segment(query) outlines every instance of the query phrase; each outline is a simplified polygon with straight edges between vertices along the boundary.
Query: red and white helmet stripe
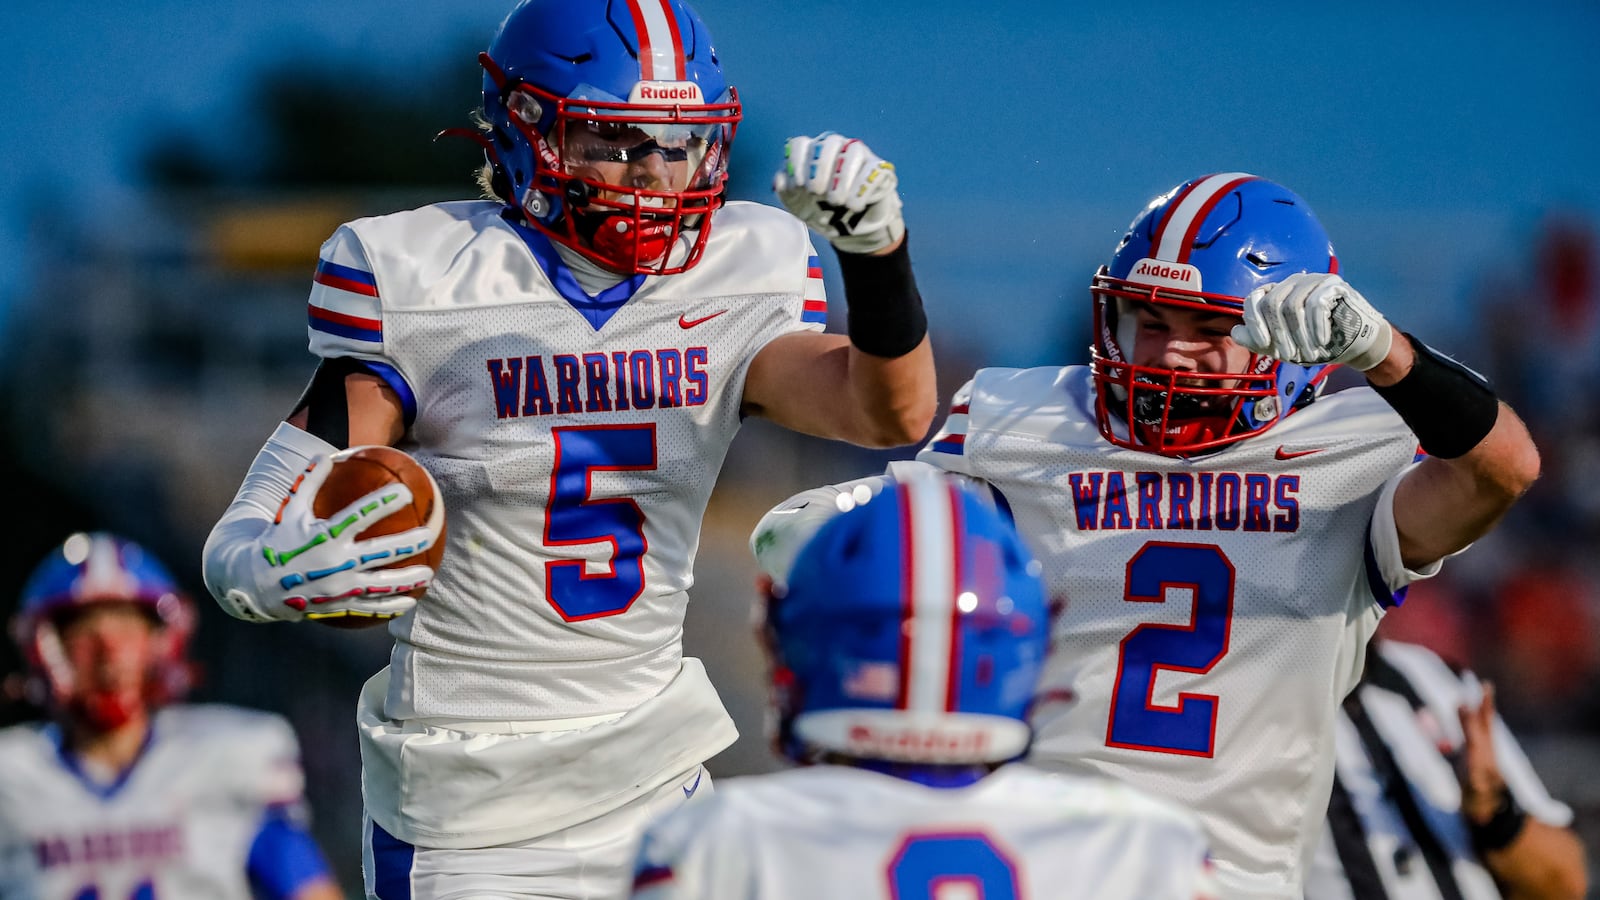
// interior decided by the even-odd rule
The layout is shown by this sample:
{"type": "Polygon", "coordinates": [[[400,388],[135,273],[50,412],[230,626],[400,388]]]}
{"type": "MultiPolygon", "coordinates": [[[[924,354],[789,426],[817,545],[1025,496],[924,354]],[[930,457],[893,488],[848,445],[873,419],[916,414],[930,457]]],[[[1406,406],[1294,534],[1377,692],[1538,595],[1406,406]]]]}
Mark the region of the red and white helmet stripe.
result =
{"type": "Polygon", "coordinates": [[[1152,242],[1152,258],[1168,262],[1187,263],[1199,228],[1220,200],[1244,182],[1258,180],[1258,176],[1236,172],[1211,175],[1191,183],[1169,205],[1166,215],[1158,226],[1152,242]]]}
{"type": "Polygon", "coordinates": [[[909,481],[901,496],[904,583],[902,597],[901,687],[896,707],[915,712],[940,713],[956,709],[956,688],[959,665],[958,591],[962,583],[963,533],[960,500],[954,485],[943,479],[929,479],[909,481]]]}
{"type": "Polygon", "coordinates": [[[686,77],[684,50],[675,15],[669,0],[627,0],[634,21],[639,41],[639,57],[641,68],[641,81],[683,81],[686,77]]]}

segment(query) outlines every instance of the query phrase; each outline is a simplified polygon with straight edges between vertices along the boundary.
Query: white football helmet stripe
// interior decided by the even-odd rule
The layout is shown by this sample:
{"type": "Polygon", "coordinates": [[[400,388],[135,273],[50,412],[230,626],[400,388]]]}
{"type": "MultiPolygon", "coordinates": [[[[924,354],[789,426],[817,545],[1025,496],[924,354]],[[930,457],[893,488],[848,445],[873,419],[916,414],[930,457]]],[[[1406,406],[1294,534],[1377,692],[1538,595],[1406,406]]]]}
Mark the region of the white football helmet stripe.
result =
{"type": "Polygon", "coordinates": [[[1219,200],[1242,182],[1258,178],[1246,173],[1233,172],[1207,176],[1192,184],[1177,201],[1172,204],[1166,218],[1158,227],[1154,242],[1153,258],[1169,262],[1186,262],[1198,228],[1219,200]]]}
{"type": "Polygon", "coordinates": [[[629,0],[629,6],[633,16],[640,43],[639,56],[641,67],[641,80],[685,81],[684,53],[673,10],[667,0],[629,0]]]}
{"type": "Polygon", "coordinates": [[[960,547],[957,535],[960,524],[953,488],[941,479],[917,479],[907,484],[902,499],[902,515],[907,539],[905,567],[907,582],[904,598],[906,623],[910,626],[903,637],[904,697],[902,708],[916,712],[941,713],[950,710],[952,671],[955,660],[956,589],[959,583],[960,547]]]}

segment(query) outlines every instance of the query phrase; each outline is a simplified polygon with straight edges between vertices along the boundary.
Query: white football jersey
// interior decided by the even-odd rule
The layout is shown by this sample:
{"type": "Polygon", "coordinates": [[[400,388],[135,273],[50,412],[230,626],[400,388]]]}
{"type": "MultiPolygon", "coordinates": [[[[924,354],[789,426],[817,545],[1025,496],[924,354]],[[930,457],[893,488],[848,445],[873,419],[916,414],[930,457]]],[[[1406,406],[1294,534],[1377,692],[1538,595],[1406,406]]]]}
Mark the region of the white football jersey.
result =
{"type": "Polygon", "coordinates": [[[22,725],[0,731],[0,896],[12,900],[136,900],[140,898],[203,898],[210,900],[249,900],[253,896],[247,874],[247,859],[269,808],[302,803],[302,777],[296,740],[289,724],[278,716],[219,705],[166,707],[155,716],[149,740],[134,766],[117,782],[102,785],[87,776],[63,746],[55,726],[22,725]]]}
{"type": "Polygon", "coordinates": [[[1022,765],[1010,765],[964,788],[934,788],[862,769],[822,765],[721,782],[713,797],[677,809],[647,831],[636,870],[634,896],[640,900],[934,900],[1040,898],[1111,900],[1192,900],[1213,895],[1205,837],[1194,817],[1177,807],[1105,779],[1047,773],[1022,765]]]}
{"type": "Polygon", "coordinates": [[[804,224],[778,209],[751,203],[730,203],[718,211],[700,262],[682,275],[632,278],[592,299],[584,295],[543,236],[507,221],[498,202],[445,203],[348,223],[324,244],[310,303],[310,348],[321,357],[354,357],[389,368],[410,420],[406,450],[431,472],[440,487],[447,516],[447,552],[424,601],[390,627],[396,639],[386,713],[393,719],[542,720],[622,714],[660,692],[680,671],[682,624],[703,512],[739,420],[747,366],[764,344],[790,331],[822,329],[826,313],[820,270],[804,224]]]}
{"type": "Polygon", "coordinates": [[[1076,367],[981,371],[954,399],[950,418],[917,459],[988,481],[1043,564],[1046,582],[1063,606],[1033,719],[1037,737],[1029,759],[1045,767],[1100,773],[1178,801],[1201,816],[1212,838],[1220,880],[1229,896],[1299,897],[1303,867],[1321,827],[1332,777],[1332,727],[1338,703],[1359,678],[1366,644],[1382,613],[1406,583],[1436,571],[1410,572],[1401,564],[1391,493],[1417,457],[1417,440],[1391,408],[1369,388],[1328,394],[1260,435],[1211,454],[1185,460],[1117,448],[1098,433],[1090,370],[1076,367]]]}
{"type": "Polygon", "coordinates": [[[701,666],[682,657],[682,626],[703,513],[739,420],[747,368],[761,348],[783,334],[824,328],[827,313],[819,264],[804,224],[778,209],[734,202],[717,211],[700,261],[681,275],[631,277],[590,297],[545,237],[507,221],[498,202],[445,203],[346,224],[324,244],[309,305],[311,348],[318,356],[364,359],[394,387],[407,413],[406,449],[436,478],[447,514],[447,551],[424,600],[389,627],[396,641],[389,668],[369,682],[360,706],[364,799],[371,818],[400,840],[434,848],[478,847],[529,839],[607,814],[730,745],[738,734],[701,666]]]}

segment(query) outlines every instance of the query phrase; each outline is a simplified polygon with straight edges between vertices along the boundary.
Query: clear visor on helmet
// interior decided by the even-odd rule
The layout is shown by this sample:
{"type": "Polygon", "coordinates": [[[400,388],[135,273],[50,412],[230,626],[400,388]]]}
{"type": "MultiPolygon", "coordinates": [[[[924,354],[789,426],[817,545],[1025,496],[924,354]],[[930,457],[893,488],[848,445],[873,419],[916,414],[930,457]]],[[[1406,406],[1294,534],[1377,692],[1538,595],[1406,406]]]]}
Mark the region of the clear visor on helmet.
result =
{"type": "Polygon", "coordinates": [[[701,190],[712,186],[715,169],[705,165],[707,154],[721,134],[722,126],[718,124],[657,123],[645,121],[621,121],[614,119],[567,120],[561,130],[559,152],[569,174],[603,184],[611,184],[652,192],[679,192],[701,190]]]}
{"type": "Polygon", "coordinates": [[[739,117],[737,102],[703,103],[696,93],[680,102],[644,103],[625,101],[589,86],[580,86],[569,99],[556,99],[525,85],[512,92],[507,101],[508,110],[528,128],[543,131],[556,158],[546,163],[603,191],[611,188],[613,199],[628,203],[635,197],[645,205],[673,205],[673,195],[718,190],[726,162],[726,144],[739,117]]]}

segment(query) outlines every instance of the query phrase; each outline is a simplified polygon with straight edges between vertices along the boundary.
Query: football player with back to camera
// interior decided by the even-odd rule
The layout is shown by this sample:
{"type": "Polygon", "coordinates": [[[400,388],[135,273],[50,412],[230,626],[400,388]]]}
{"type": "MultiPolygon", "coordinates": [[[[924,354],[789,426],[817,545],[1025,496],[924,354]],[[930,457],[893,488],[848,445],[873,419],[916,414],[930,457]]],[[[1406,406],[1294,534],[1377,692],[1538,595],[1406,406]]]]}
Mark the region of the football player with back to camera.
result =
{"type": "Polygon", "coordinates": [[[1024,753],[1032,735],[1024,716],[1049,647],[1050,613],[1037,563],[988,497],[950,477],[913,478],[836,517],[806,543],[785,583],[769,590],[764,629],[772,659],[778,749],[804,768],[724,782],[708,801],[679,808],[647,831],[636,870],[634,896],[640,900],[781,900],[969,897],[1119,900],[1193,900],[1214,895],[1205,836],[1195,817],[1180,807],[1109,779],[1047,772],[1014,761],[1024,753]]]}
{"type": "Polygon", "coordinates": [[[737,736],[699,661],[682,657],[682,624],[701,518],[728,446],[744,416],[760,416],[802,432],[878,447],[914,442],[928,430],[937,404],[932,357],[911,270],[893,168],[859,143],[832,134],[792,140],[774,188],[795,215],[757,203],[724,203],[728,150],[742,112],[704,24],[682,0],[527,0],[511,10],[483,55],[482,130],[490,200],[443,203],[345,224],[323,246],[309,302],[310,347],[322,360],[303,399],[262,449],[205,548],[206,583],[227,611],[249,621],[390,618],[391,664],[368,683],[359,704],[370,896],[594,896],[625,895],[638,831],[651,814],[711,791],[702,763],[737,736]],[[318,520],[310,503],[340,447],[390,443],[412,454],[438,483],[449,525],[439,570],[409,561],[437,536],[422,528],[364,540],[337,515],[318,520]],[[845,286],[850,335],[822,334],[827,307],[807,223],[834,242],[845,286]],[[427,585],[420,606],[406,592],[427,585]]]}
{"type": "Polygon", "coordinates": [[[217,704],[179,704],[190,681],[186,650],[195,611],[162,564],[131,541],[103,533],[76,533],[38,564],[26,582],[11,626],[28,666],[29,693],[51,713],[48,725],[22,724],[0,731],[0,896],[22,900],[149,900],[160,898],[331,900],[342,898],[305,826],[298,744],[288,723],[276,715],[217,704]]]}
{"type": "Polygon", "coordinates": [[[954,398],[947,422],[913,462],[863,483],[803,493],[764,518],[753,539],[775,575],[840,491],[870,491],[902,467],[932,466],[981,480],[1008,509],[1044,566],[1046,581],[1067,602],[1034,715],[1033,763],[1107,774],[1179,801],[1203,816],[1213,843],[1225,896],[1296,898],[1326,805],[1333,767],[1331,731],[1335,708],[1359,677],[1368,639],[1385,609],[1402,601],[1406,586],[1488,531],[1537,477],[1540,459],[1525,427],[1481,377],[1394,327],[1343,278],[1328,235],[1300,197],[1269,180],[1234,172],[1189,180],[1146,206],[1091,284],[1095,330],[1089,366],[981,370],[954,398]],[[1365,374],[1368,385],[1317,397],[1332,365],[1347,365],[1365,374]]]}

